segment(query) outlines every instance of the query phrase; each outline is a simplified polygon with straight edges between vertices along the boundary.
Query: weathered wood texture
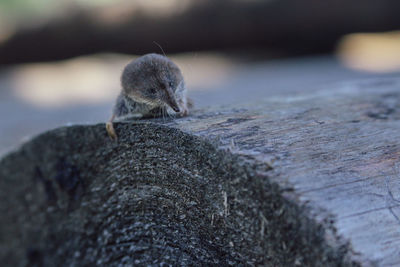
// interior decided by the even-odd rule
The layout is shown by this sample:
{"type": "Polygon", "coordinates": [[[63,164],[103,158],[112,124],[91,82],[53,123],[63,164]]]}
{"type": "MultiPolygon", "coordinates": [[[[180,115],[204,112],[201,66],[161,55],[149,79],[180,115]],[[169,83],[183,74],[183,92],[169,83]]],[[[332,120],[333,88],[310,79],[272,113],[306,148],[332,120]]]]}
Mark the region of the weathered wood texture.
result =
{"type": "Polygon", "coordinates": [[[341,84],[336,88],[332,88],[309,95],[299,95],[286,98],[281,97],[238,107],[234,110],[218,111],[215,115],[199,120],[185,121],[179,120],[177,128],[207,137],[215,136],[229,147],[233,153],[247,156],[260,162],[272,164],[276,175],[272,175],[271,179],[284,187],[292,187],[294,192],[286,195],[302,204],[307,204],[315,209],[316,220],[325,220],[320,208],[334,215],[337,232],[350,241],[355,252],[359,253],[372,262],[384,266],[400,265],[400,182],[400,79],[390,79],[341,84]]]}
{"type": "Polygon", "coordinates": [[[346,243],[333,235],[332,225],[328,221],[322,225],[309,218],[307,209],[283,197],[281,188],[270,182],[266,175],[269,166],[244,162],[229,153],[217,150],[215,146],[199,138],[165,126],[144,123],[116,125],[120,135],[119,143],[111,142],[104,131],[104,124],[92,126],[77,126],[59,129],[43,134],[0,162],[0,260],[3,266],[81,266],[104,265],[110,266],[177,265],[189,266],[212,265],[252,265],[259,264],[272,266],[307,265],[334,266],[343,264],[352,265],[346,243]],[[328,244],[324,239],[326,233],[333,237],[328,244]]]}
{"type": "Polygon", "coordinates": [[[272,266],[317,266],[366,265],[391,266],[400,264],[400,207],[400,191],[398,165],[400,155],[400,79],[386,79],[341,84],[315,93],[261,100],[255,103],[197,111],[190,117],[172,120],[156,120],[120,123],[115,126],[120,138],[117,144],[108,140],[103,125],[61,128],[41,135],[0,161],[0,211],[4,216],[0,216],[0,259],[9,264],[91,264],[95,263],[112,264],[124,263],[137,264],[181,263],[186,264],[262,264],[272,266]]]}

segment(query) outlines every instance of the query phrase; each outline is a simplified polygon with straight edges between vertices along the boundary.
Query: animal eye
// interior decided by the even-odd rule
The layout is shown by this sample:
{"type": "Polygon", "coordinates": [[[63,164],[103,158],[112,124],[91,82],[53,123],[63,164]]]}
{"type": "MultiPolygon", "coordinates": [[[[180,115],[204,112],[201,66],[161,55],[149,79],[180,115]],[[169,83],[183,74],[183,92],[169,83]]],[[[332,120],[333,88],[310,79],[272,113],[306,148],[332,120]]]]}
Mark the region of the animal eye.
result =
{"type": "Polygon", "coordinates": [[[169,82],[169,87],[173,87],[174,85],[174,83],[173,82],[169,82]]]}
{"type": "Polygon", "coordinates": [[[151,94],[155,94],[156,93],[156,89],[154,88],[150,88],[150,90],[149,90],[151,94]]]}

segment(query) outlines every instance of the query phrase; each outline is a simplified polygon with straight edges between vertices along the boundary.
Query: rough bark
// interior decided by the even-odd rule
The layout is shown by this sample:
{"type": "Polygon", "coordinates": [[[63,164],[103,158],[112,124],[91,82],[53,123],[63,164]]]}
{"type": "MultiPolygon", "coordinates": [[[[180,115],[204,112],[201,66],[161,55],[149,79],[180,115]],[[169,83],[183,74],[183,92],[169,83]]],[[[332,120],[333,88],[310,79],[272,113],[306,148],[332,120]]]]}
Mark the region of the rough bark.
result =
{"type": "Polygon", "coordinates": [[[198,111],[188,118],[165,120],[160,119],[115,124],[120,141],[114,143],[108,139],[103,125],[64,127],[42,134],[0,161],[0,243],[0,260],[11,265],[52,265],[135,264],[230,265],[305,266],[395,265],[399,263],[400,224],[397,218],[398,173],[392,173],[400,156],[400,79],[390,79],[346,84],[310,95],[275,98],[238,106],[198,111]]]}

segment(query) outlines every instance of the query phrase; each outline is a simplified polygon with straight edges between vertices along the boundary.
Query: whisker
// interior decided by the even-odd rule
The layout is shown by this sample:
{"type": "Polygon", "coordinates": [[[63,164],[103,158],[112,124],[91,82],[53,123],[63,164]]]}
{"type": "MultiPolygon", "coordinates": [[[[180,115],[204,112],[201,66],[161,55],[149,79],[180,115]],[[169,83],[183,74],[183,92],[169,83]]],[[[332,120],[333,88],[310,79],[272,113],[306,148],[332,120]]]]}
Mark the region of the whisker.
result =
{"type": "Polygon", "coordinates": [[[152,42],[157,45],[161,50],[165,57],[166,57],[166,55],[163,49],[160,44],[159,44],[155,41],[152,42]]]}

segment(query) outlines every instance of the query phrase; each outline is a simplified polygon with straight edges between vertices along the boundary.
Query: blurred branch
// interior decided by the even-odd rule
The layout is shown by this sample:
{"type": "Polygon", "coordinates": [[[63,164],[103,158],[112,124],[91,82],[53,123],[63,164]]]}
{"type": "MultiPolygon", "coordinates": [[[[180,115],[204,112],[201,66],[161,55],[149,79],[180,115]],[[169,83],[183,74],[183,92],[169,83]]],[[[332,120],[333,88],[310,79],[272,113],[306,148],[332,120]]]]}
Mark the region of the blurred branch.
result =
{"type": "Polygon", "coordinates": [[[398,14],[400,2],[396,0],[359,0],[351,1],[339,0],[317,1],[305,0],[253,1],[249,2],[239,1],[210,1],[206,0],[196,4],[184,12],[161,16],[157,16],[133,11],[122,19],[112,20],[99,19],[92,11],[82,11],[63,19],[53,20],[38,28],[21,30],[0,45],[0,64],[9,64],[25,62],[57,60],[85,54],[101,52],[114,52],[140,54],[157,51],[158,47],[154,45],[153,41],[159,42],[167,53],[206,50],[226,50],[259,48],[277,51],[286,55],[295,55],[330,52],[339,38],[345,34],[355,32],[386,31],[400,28],[400,20],[398,14]]]}

